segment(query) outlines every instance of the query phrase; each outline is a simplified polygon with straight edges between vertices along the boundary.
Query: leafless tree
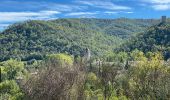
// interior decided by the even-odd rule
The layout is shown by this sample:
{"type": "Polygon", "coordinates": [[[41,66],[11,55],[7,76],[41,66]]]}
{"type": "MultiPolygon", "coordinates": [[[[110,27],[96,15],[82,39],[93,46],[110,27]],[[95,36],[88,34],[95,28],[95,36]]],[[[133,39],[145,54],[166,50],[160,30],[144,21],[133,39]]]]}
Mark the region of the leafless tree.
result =
{"type": "Polygon", "coordinates": [[[26,95],[26,99],[33,100],[77,100],[75,99],[79,100],[83,99],[83,89],[85,78],[85,71],[83,70],[84,65],[76,64],[72,66],[71,70],[69,65],[69,67],[58,67],[58,65],[53,63],[50,64],[44,64],[44,66],[48,67],[47,69],[43,69],[40,71],[39,71],[38,75],[34,76],[31,77],[22,87],[26,95]]]}

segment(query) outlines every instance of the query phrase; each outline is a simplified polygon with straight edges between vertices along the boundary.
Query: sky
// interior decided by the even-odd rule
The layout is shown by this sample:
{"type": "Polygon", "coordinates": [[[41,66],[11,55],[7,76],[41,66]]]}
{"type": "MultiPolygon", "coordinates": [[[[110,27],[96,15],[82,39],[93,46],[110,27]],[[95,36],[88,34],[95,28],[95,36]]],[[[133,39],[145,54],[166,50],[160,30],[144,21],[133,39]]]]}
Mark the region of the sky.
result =
{"type": "Polygon", "coordinates": [[[163,15],[170,17],[170,0],[0,0],[0,30],[2,30],[8,26],[14,23],[21,22],[27,20],[49,20],[61,18],[118,18],[122,17],[131,18],[142,18],[147,19],[154,18],[158,19],[159,18],[163,15]]]}

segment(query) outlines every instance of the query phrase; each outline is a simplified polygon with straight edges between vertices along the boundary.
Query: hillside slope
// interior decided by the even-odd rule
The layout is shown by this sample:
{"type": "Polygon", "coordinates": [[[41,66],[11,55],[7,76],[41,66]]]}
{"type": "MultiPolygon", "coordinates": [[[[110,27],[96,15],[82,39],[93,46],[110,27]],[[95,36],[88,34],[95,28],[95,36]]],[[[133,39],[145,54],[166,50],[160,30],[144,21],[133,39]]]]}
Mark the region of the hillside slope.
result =
{"type": "Polygon", "coordinates": [[[158,51],[163,53],[165,58],[166,59],[170,58],[170,23],[160,23],[160,24],[152,26],[153,27],[148,28],[145,32],[140,34],[136,37],[131,38],[128,42],[124,44],[118,49],[116,50],[121,51],[131,51],[135,49],[141,50],[142,51],[146,53],[149,52],[156,52],[158,51]]]}
{"type": "Polygon", "coordinates": [[[24,60],[28,60],[33,58],[36,59],[41,59],[45,54],[62,52],[66,52],[73,55],[83,55],[83,52],[85,48],[90,48],[90,49],[94,55],[101,55],[106,52],[111,50],[122,43],[124,41],[135,34],[141,32],[147,28],[147,27],[159,22],[158,20],[136,20],[121,18],[123,19],[61,19],[46,21],[28,21],[21,23],[14,24],[4,31],[0,33],[0,60],[2,61],[11,58],[18,58],[24,60]]]}

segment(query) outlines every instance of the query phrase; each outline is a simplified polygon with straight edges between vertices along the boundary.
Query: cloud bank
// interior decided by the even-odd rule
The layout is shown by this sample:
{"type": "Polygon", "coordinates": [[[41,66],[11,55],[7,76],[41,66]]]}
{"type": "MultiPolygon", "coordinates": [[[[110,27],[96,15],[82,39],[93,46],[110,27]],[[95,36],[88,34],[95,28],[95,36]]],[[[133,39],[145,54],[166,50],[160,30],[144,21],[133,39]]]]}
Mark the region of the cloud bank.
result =
{"type": "Polygon", "coordinates": [[[153,9],[156,10],[170,10],[170,0],[141,0],[144,2],[150,4],[153,9]]]}
{"type": "Polygon", "coordinates": [[[21,21],[25,20],[34,19],[32,20],[36,19],[43,20],[49,19],[54,17],[54,15],[59,14],[61,13],[57,11],[40,11],[38,12],[0,12],[0,23],[5,22],[21,21]]]}
{"type": "Polygon", "coordinates": [[[129,10],[132,8],[130,7],[119,5],[117,5],[109,1],[103,1],[105,0],[98,1],[94,0],[96,1],[92,0],[87,1],[85,0],[81,0],[77,1],[74,1],[77,3],[87,5],[93,7],[104,9],[111,10],[129,10]]]}

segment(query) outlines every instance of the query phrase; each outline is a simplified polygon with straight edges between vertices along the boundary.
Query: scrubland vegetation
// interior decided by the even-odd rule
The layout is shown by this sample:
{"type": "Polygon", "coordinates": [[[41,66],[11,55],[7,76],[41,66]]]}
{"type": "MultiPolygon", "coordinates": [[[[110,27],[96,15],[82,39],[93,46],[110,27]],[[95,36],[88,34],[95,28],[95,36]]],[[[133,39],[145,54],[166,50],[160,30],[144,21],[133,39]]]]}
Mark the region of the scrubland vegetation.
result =
{"type": "Polygon", "coordinates": [[[95,99],[102,100],[128,100],[132,99],[143,100],[157,100],[155,99],[164,100],[170,98],[169,91],[170,93],[170,79],[170,66],[169,62],[164,61],[162,54],[157,52],[153,53],[150,52],[145,55],[142,51],[135,50],[128,54],[124,52],[117,54],[111,54],[104,57],[107,59],[93,63],[88,63],[80,59],[79,61],[75,62],[71,56],[66,55],[62,54],[57,54],[54,58],[54,54],[43,60],[38,63],[36,61],[32,64],[28,65],[24,62],[11,59],[7,61],[1,63],[1,67],[2,79],[0,85],[1,99],[20,100],[68,100],[91,100],[95,99]],[[110,61],[114,61],[111,63],[105,63],[110,61]],[[34,71],[30,72],[31,68],[34,71]]]}

